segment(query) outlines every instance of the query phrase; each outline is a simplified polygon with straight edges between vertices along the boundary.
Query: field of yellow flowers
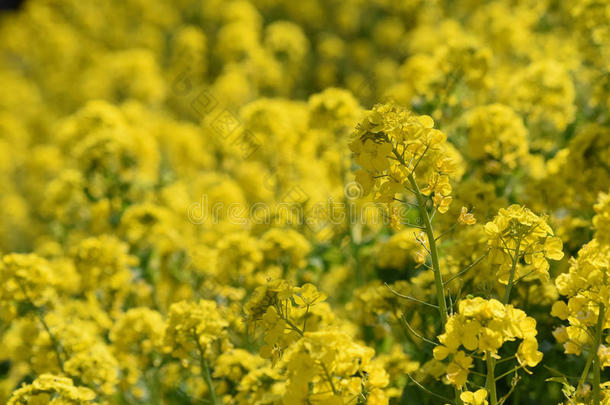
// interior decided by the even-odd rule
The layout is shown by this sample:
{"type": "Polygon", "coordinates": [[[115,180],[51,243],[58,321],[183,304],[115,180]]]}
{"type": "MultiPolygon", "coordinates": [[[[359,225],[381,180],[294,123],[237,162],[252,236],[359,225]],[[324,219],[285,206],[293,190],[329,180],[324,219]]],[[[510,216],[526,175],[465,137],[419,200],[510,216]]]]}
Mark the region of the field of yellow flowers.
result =
{"type": "Polygon", "coordinates": [[[19,9],[0,13],[0,403],[12,405],[180,405],[184,404],[385,405],[610,404],[610,0],[26,0],[19,9]]]}

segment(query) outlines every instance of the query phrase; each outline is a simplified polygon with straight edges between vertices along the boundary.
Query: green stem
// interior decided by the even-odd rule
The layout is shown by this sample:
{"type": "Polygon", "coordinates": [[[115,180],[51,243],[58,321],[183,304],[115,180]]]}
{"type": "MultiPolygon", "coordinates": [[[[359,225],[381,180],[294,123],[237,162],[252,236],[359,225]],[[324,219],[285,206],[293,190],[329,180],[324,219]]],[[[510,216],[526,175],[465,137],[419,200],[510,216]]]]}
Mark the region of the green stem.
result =
{"type": "Polygon", "coordinates": [[[521,368],[523,366],[517,366],[511,369],[512,370],[507,371],[494,379],[497,381],[501,379],[514,372],[515,372],[521,368]]]}
{"type": "Polygon", "coordinates": [[[200,356],[200,363],[202,376],[209,390],[210,402],[212,405],[216,405],[220,403],[217,398],[214,387],[211,374],[209,365],[207,361],[204,356],[204,351],[195,332],[194,335],[195,340],[200,356]]]}
{"type": "MultiPolygon", "coordinates": [[[[433,228],[429,214],[426,208],[426,201],[425,196],[421,193],[412,171],[408,177],[411,186],[416,195],[418,208],[424,224],[424,231],[427,237],[429,245],[429,249],[432,262],[432,267],[434,274],[435,286],[439,312],[441,321],[441,327],[443,331],[447,322],[448,314],[443,281],[441,272],[437,246],[433,228]]],[[[454,387],[455,404],[461,405],[460,390],[454,387]]]]}
{"type": "Polygon", "coordinates": [[[300,329],[291,321],[286,317],[284,317],[280,316],[281,320],[282,318],[290,328],[292,330],[296,332],[301,336],[304,336],[304,331],[300,329]]]}
{"type": "Polygon", "coordinates": [[[211,404],[215,405],[218,403],[211,375],[209,366],[207,362],[201,354],[201,358],[203,373],[203,375],[209,390],[210,396],[210,400],[211,404]]]}
{"type": "Polygon", "coordinates": [[[454,275],[447,280],[444,281],[444,285],[445,287],[453,280],[458,278],[467,272],[475,266],[481,261],[488,256],[489,252],[489,249],[488,251],[473,262],[464,269],[462,270],[458,273],[454,275]]]}
{"type": "Polygon", "coordinates": [[[519,257],[519,252],[521,240],[519,239],[516,246],[515,253],[513,257],[508,283],[506,288],[505,293],[503,300],[504,305],[508,304],[510,299],[510,293],[513,285],[515,273],[516,273],[516,269],[519,257]]]}
{"type": "MultiPolygon", "coordinates": [[[[488,351],[486,354],[487,371],[486,386],[490,396],[490,405],[497,405],[497,399],[495,379],[494,375],[495,371],[496,359],[491,356],[491,355],[488,351]]],[[[520,240],[518,240],[515,251],[515,254],[512,258],[512,263],[508,282],[503,299],[503,304],[507,305],[510,299],[510,293],[513,285],[519,256],[520,240]]]]}
{"type": "Polygon", "coordinates": [[[495,378],[495,359],[492,357],[490,352],[486,352],[486,360],[487,372],[486,387],[489,394],[490,401],[490,405],[497,405],[497,398],[495,378]]]}
{"type": "Polygon", "coordinates": [[[58,366],[62,373],[65,373],[63,360],[61,354],[62,351],[60,343],[56,338],[52,332],[50,328],[46,322],[43,309],[36,306],[29,296],[26,289],[18,278],[15,278],[16,281],[25,297],[28,304],[33,307],[36,315],[49,337],[52,345],[54,349],[58,364],[58,366]]]}
{"type": "Polygon", "coordinates": [[[408,178],[412,188],[415,192],[418,203],[418,206],[420,214],[424,223],[424,231],[426,234],[428,241],[434,276],[439,311],[443,330],[444,330],[448,315],[443,283],[440,267],[438,253],[434,233],[428,212],[426,208],[426,201],[424,196],[421,192],[412,173],[411,173],[408,178]]]}
{"type": "MultiPolygon", "coordinates": [[[[424,392],[430,395],[440,399],[444,401],[444,403],[448,403],[452,401],[448,398],[438,394],[428,389],[423,385],[415,379],[408,373],[407,374],[407,375],[412,382],[419,388],[424,392]]],[[[456,392],[460,392],[457,389],[456,390],[456,392]]]]}
{"type": "Polygon", "coordinates": [[[320,362],[321,366],[330,385],[332,391],[335,396],[337,395],[337,391],[332,380],[332,377],[329,372],[327,368],[323,362],[320,362]]]}
{"type": "Polygon", "coordinates": [[[577,393],[580,395],[581,392],[585,382],[586,382],[589,372],[590,368],[595,356],[595,352],[592,350],[588,358],[580,378],[579,381],[577,388],[577,393]]]}
{"type": "Polygon", "coordinates": [[[58,365],[61,371],[65,373],[63,361],[61,355],[61,348],[60,344],[54,336],[45,320],[44,315],[40,313],[36,310],[37,315],[46,332],[47,332],[49,336],[57,358],[58,365]]]}
{"type": "Polygon", "coordinates": [[[593,350],[594,355],[595,363],[593,371],[594,374],[593,379],[593,403],[596,405],[600,405],[600,372],[601,368],[600,359],[598,355],[598,350],[601,343],[601,338],[604,318],[605,312],[605,308],[604,304],[600,304],[598,318],[596,328],[596,332],[594,345],[593,350]]]}

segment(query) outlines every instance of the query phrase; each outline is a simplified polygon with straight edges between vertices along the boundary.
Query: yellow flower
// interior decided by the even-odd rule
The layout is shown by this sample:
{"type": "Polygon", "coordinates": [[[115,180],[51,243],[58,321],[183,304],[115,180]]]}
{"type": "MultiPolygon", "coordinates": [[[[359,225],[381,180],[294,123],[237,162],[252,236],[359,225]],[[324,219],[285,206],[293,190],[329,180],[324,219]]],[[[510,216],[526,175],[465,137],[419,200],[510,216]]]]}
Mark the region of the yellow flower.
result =
{"type": "Polygon", "coordinates": [[[494,264],[499,266],[498,275],[501,282],[507,284],[510,270],[514,262],[519,263],[522,259],[527,265],[531,265],[537,276],[544,280],[549,280],[548,272],[549,266],[548,260],[560,260],[563,256],[561,240],[553,235],[553,231],[547,223],[545,218],[537,216],[528,208],[514,204],[505,209],[501,208],[493,220],[485,225],[485,230],[488,236],[488,244],[491,249],[490,256],[490,261],[494,264]]]}
{"type": "Polygon", "coordinates": [[[558,301],[553,304],[551,311],[551,315],[557,317],[562,320],[566,320],[568,318],[569,314],[568,308],[565,302],[563,301],[558,301]]]}
{"type": "Polygon", "coordinates": [[[420,183],[421,193],[432,198],[433,203],[440,213],[446,213],[452,200],[450,195],[452,190],[448,176],[457,170],[457,153],[452,153],[451,148],[446,142],[446,136],[438,130],[433,128],[434,122],[430,116],[418,116],[405,108],[392,104],[375,105],[357,125],[350,148],[354,154],[354,161],[370,174],[366,175],[361,171],[357,172],[357,180],[367,195],[370,191],[376,191],[375,200],[387,204],[393,204],[395,195],[405,191],[404,186],[411,187],[410,180],[416,176],[420,183]]]}
{"type": "Polygon", "coordinates": [[[450,353],[449,349],[445,346],[439,345],[440,346],[436,346],[433,350],[433,355],[435,359],[441,361],[448,357],[450,353]]]}
{"type": "Polygon", "coordinates": [[[490,354],[494,358],[500,358],[498,352],[504,343],[518,339],[522,339],[517,355],[521,365],[532,367],[538,364],[543,355],[538,350],[536,323],[535,319],[527,316],[525,312],[510,305],[504,305],[495,299],[487,300],[480,297],[475,297],[462,300],[458,302],[458,313],[454,314],[449,317],[445,326],[445,332],[437,337],[441,345],[434,347],[433,354],[435,359],[441,361],[453,354],[447,369],[447,378],[455,385],[464,384],[468,374],[468,364],[472,365],[472,359],[459,348],[463,347],[470,352],[475,351],[484,355],[490,354]]]}
{"type": "Polygon", "coordinates": [[[363,196],[369,195],[372,190],[375,183],[375,179],[370,172],[364,169],[361,169],[355,172],[355,181],[362,186],[363,196]]]}
{"type": "Polygon", "coordinates": [[[312,283],[307,283],[300,287],[298,293],[294,297],[295,301],[298,305],[302,307],[315,305],[315,304],[326,300],[326,294],[318,291],[316,287],[312,283]]]}
{"type": "Polygon", "coordinates": [[[182,301],[175,303],[170,306],[164,342],[165,351],[180,359],[189,359],[193,350],[201,351],[200,355],[205,356],[207,360],[214,359],[217,355],[219,350],[226,339],[226,329],[229,323],[220,312],[216,302],[208,300],[201,300],[197,302],[182,301]],[[220,341],[220,345],[212,344],[220,341]]]}
{"type": "Polygon", "coordinates": [[[458,218],[458,223],[464,225],[472,225],[476,223],[476,219],[473,215],[472,213],[469,213],[467,208],[462,206],[460,214],[458,218]]]}
{"type": "Polygon", "coordinates": [[[474,392],[466,391],[461,393],[460,398],[465,404],[470,405],[487,405],[488,401],[486,400],[488,393],[486,389],[482,388],[474,392]]]}
{"type": "Polygon", "coordinates": [[[392,144],[385,142],[380,142],[378,143],[370,139],[366,139],[362,144],[358,141],[352,142],[352,150],[356,155],[356,162],[361,165],[365,169],[380,172],[389,169],[390,165],[388,159],[392,153],[392,144]]]}
{"type": "Polygon", "coordinates": [[[493,104],[474,108],[467,114],[466,123],[468,134],[468,154],[472,158],[486,163],[485,169],[490,172],[490,158],[495,162],[499,162],[511,169],[515,168],[528,154],[527,130],[521,117],[511,108],[502,104],[493,104]]]}
{"type": "Polygon", "coordinates": [[[473,367],[473,359],[465,354],[463,351],[458,351],[454,356],[451,362],[447,368],[447,377],[449,381],[457,387],[460,388],[465,384],[469,374],[469,369],[473,367]]]}
{"type": "Polygon", "coordinates": [[[109,347],[101,343],[90,346],[85,350],[74,353],[64,365],[65,372],[74,379],[78,379],[89,386],[96,387],[105,394],[109,395],[115,392],[118,379],[118,362],[112,354],[109,347]]]}
{"type": "Polygon", "coordinates": [[[49,374],[42,374],[31,383],[20,388],[14,391],[9,400],[7,405],[21,405],[51,403],[67,403],[86,404],[91,403],[96,397],[95,393],[90,388],[74,386],[73,381],[69,378],[61,376],[49,374]]]}
{"type": "Polygon", "coordinates": [[[525,338],[519,346],[517,354],[517,358],[520,364],[524,366],[533,367],[537,365],[541,361],[543,354],[538,351],[538,344],[535,338],[525,338]]]}

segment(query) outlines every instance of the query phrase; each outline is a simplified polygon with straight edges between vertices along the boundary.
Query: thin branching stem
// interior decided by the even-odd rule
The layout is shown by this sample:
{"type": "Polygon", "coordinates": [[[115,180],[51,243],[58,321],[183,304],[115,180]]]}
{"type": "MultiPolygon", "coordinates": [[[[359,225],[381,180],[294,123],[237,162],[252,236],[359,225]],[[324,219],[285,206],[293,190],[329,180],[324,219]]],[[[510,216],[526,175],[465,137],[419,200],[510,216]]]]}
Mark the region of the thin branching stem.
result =
{"type": "Polygon", "coordinates": [[[514,279],[513,285],[515,285],[519,282],[535,272],[537,270],[532,270],[530,271],[516,279],[515,281],[514,279]]]}
{"type": "Polygon", "coordinates": [[[426,338],[414,330],[407,321],[403,313],[400,317],[401,324],[405,327],[413,334],[418,338],[434,346],[438,346],[438,343],[426,338]]]}
{"type": "MultiPolygon", "coordinates": [[[[440,316],[442,330],[444,330],[448,316],[448,312],[443,281],[440,266],[438,251],[436,243],[434,231],[432,225],[432,221],[437,211],[435,207],[431,216],[426,206],[426,197],[421,193],[413,172],[408,175],[409,183],[416,197],[420,215],[422,219],[429,246],[428,250],[431,257],[434,277],[438,308],[440,316]]],[[[406,163],[394,147],[393,152],[401,164],[406,167],[406,163]]],[[[454,402],[458,404],[462,403],[460,396],[459,390],[454,389],[455,398],[454,402]]]]}
{"type": "Polygon", "coordinates": [[[423,391],[427,393],[428,394],[443,400],[444,401],[449,403],[453,401],[452,400],[439,394],[435,393],[431,391],[425,387],[411,376],[411,375],[407,373],[407,375],[411,381],[423,391]]]}
{"type": "Polygon", "coordinates": [[[501,405],[505,403],[507,399],[508,399],[515,389],[517,385],[516,383],[512,384],[511,383],[511,387],[506,395],[505,395],[498,401],[498,405],[501,405]]]}
{"type": "Polygon", "coordinates": [[[502,374],[495,378],[495,381],[497,381],[506,376],[522,368],[522,366],[517,366],[512,369],[502,374]]]}
{"type": "Polygon", "coordinates": [[[413,188],[417,193],[417,197],[419,205],[420,214],[423,220],[429,246],[428,250],[431,257],[436,289],[437,298],[443,330],[447,320],[447,307],[446,303],[438,253],[434,233],[429,215],[427,210],[425,207],[425,198],[421,193],[413,175],[409,175],[409,180],[413,188]]]}
{"type": "Polygon", "coordinates": [[[332,380],[332,377],[329,372],[327,367],[326,366],[323,362],[320,362],[321,366],[330,385],[333,393],[336,396],[338,393],[336,389],[332,380]]]}
{"type": "Polygon", "coordinates": [[[18,278],[16,278],[17,283],[22,291],[26,300],[28,304],[34,308],[34,311],[41,324],[49,336],[52,345],[57,359],[59,369],[65,374],[63,359],[62,358],[62,352],[61,345],[52,332],[50,328],[46,322],[42,309],[36,306],[33,301],[29,296],[26,289],[18,278]]]}
{"type": "Polygon", "coordinates": [[[442,233],[438,236],[436,237],[436,241],[439,241],[440,239],[454,231],[457,225],[455,224],[454,224],[446,231],[442,233]]]}
{"type": "Polygon", "coordinates": [[[422,160],[425,154],[428,150],[429,149],[429,145],[427,145],[425,149],[419,157],[413,168],[412,170],[411,168],[411,173],[409,174],[415,174],[415,171],[422,160]]]}
{"type": "Polygon", "coordinates": [[[392,288],[389,284],[385,283],[384,283],[387,288],[395,295],[399,297],[404,299],[409,300],[434,308],[438,309],[438,306],[427,302],[416,298],[414,297],[405,295],[400,293],[392,288]]]}
{"type": "Polygon", "coordinates": [[[452,281],[457,278],[458,278],[467,272],[475,266],[485,258],[489,254],[489,250],[484,254],[478,258],[472,263],[458,273],[448,279],[444,282],[445,287],[446,286],[452,281]]]}
{"type": "Polygon", "coordinates": [[[205,357],[205,352],[200,342],[195,330],[193,330],[193,337],[195,341],[197,348],[199,352],[199,357],[202,376],[208,388],[210,399],[210,403],[213,405],[219,404],[215,391],[213,383],[209,365],[205,357]]]}
{"type": "Polygon", "coordinates": [[[519,257],[519,249],[521,240],[518,240],[516,245],[515,254],[512,258],[512,263],[510,271],[508,283],[506,287],[505,294],[503,300],[504,305],[508,304],[510,300],[510,293],[513,286],[516,269],[518,263],[519,257]]]}

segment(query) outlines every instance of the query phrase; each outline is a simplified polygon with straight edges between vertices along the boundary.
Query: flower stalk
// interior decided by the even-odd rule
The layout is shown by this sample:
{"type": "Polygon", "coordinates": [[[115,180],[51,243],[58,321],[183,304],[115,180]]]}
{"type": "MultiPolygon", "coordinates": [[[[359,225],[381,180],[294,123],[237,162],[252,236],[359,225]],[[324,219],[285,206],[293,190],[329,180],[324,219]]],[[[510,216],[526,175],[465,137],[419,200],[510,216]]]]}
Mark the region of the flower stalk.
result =
{"type": "Polygon", "coordinates": [[[497,405],[497,397],[495,379],[495,360],[489,351],[487,351],[486,354],[487,378],[486,381],[486,388],[488,392],[490,401],[490,405],[497,405]]]}
{"type": "Polygon", "coordinates": [[[424,231],[427,237],[434,275],[437,300],[440,317],[443,331],[447,320],[447,308],[442,277],[440,270],[438,251],[432,225],[429,214],[426,208],[426,201],[425,197],[421,192],[412,172],[408,177],[409,182],[415,193],[418,203],[418,207],[424,226],[424,231]]]}
{"type": "Polygon", "coordinates": [[[596,326],[594,346],[593,346],[592,350],[594,358],[593,381],[593,403],[596,405],[600,404],[600,377],[601,370],[600,357],[598,352],[601,342],[602,331],[604,318],[605,314],[605,308],[604,304],[600,304],[598,317],[596,326]]]}
{"type": "Polygon", "coordinates": [[[199,351],[199,357],[202,376],[208,388],[209,394],[209,402],[213,405],[219,404],[215,391],[212,379],[210,368],[208,363],[204,355],[204,350],[200,342],[196,333],[194,333],[194,336],[198,351],[199,351]]]}

